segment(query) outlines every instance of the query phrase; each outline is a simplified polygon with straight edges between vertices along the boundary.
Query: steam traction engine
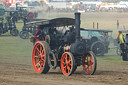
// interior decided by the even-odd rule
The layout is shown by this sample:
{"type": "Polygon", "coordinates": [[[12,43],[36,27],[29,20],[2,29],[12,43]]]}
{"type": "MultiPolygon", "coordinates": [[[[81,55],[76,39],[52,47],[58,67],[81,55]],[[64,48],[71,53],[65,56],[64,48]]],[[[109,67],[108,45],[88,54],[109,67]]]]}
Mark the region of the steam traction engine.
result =
{"type": "Polygon", "coordinates": [[[74,73],[78,66],[82,65],[85,72],[87,74],[91,75],[95,73],[97,64],[95,55],[91,52],[86,50],[86,45],[85,41],[81,38],[80,33],[80,13],[75,13],[75,19],[69,18],[58,18],[50,20],[43,20],[30,22],[26,23],[26,26],[38,25],[39,28],[34,36],[29,40],[34,43],[34,45],[32,55],[32,62],[34,69],[37,73],[42,73],[46,74],[49,70],[50,68],[54,69],[57,67],[61,67],[62,73],[67,76],[69,76],[73,73],[74,73]]]}
{"type": "Polygon", "coordinates": [[[6,17],[6,22],[3,21],[5,21],[3,17],[0,18],[0,35],[5,33],[9,31],[10,29],[10,34],[13,36],[18,36],[19,32],[17,28],[16,27],[16,23],[15,25],[16,19],[16,17],[14,12],[12,11],[7,11],[9,14],[10,15],[6,17]]]}

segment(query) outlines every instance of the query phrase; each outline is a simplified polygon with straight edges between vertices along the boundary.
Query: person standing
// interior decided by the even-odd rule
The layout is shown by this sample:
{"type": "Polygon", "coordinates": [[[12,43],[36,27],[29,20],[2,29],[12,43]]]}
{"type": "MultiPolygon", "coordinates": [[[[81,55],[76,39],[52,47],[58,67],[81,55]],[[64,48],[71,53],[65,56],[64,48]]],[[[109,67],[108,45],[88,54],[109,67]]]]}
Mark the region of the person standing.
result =
{"type": "Polygon", "coordinates": [[[119,20],[117,20],[117,29],[119,29],[119,20]]]}
{"type": "Polygon", "coordinates": [[[120,30],[117,38],[118,43],[120,44],[120,48],[122,52],[121,54],[122,56],[125,51],[124,46],[124,41],[125,43],[124,38],[124,36],[122,32],[120,30]]]}

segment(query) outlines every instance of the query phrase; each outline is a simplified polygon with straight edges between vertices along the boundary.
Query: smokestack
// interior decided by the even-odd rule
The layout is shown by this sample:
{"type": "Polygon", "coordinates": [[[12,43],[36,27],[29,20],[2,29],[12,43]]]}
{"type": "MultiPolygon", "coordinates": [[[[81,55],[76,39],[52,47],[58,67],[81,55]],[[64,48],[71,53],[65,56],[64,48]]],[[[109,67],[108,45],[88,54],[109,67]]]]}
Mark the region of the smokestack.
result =
{"type": "Polygon", "coordinates": [[[76,35],[76,40],[72,45],[71,43],[70,52],[71,52],[75,55],[84,55],[86,51],[86,47],[84,42],[80,41],[80,13],[75,13],[75,19],[76,29],[75,27],[76,35]]]}
{"type": "Polygon", "coordinates": [[[75,18],[76,30],[76,41],[80,41],[80,13],[76,12],[78,13],[75,13],[75,18]]]}

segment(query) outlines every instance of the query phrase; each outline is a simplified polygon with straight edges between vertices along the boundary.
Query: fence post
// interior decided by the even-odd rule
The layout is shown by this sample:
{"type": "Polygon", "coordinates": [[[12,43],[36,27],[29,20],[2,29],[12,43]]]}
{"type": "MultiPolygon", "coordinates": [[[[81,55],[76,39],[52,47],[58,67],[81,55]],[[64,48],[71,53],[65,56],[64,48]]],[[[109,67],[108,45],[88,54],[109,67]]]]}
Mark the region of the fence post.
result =
{"type": "Polygon", "coordinates": [[[95,23],[93,21],[93,30],[95,27],[95,23]]]}
{"type": "Polygon", "coordinates": [[[99,23],[97,21],[97,30],[99,27],[99,23]]]}

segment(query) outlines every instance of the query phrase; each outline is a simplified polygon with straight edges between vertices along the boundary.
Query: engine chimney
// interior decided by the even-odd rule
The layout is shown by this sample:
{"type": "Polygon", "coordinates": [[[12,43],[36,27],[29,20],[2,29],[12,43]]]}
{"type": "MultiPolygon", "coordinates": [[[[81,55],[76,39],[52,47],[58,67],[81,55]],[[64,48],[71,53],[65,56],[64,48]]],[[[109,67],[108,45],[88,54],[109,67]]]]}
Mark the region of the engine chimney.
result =
{"type": "Polygon", "coordinates": [[[81,40],[80,42],[80,13],[75,13],[75,20],[76,28],[75,26],[76,36],[76,41],[72,44],[70,48],[70,52],[71,52],[75,55],[84,55],[86,51],[85,42],[84,44],[81,40]]]}
{"type": "Polygon", "coordinates": [[[76,30],[76,41],[80,41],[80,13],[76,12],[78,13],[75,13],[75,18],[76,30]]]}

